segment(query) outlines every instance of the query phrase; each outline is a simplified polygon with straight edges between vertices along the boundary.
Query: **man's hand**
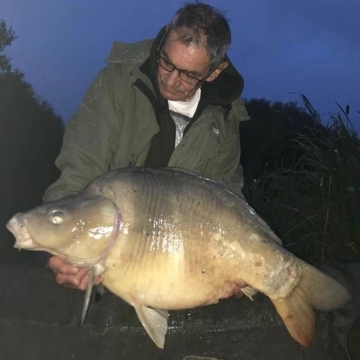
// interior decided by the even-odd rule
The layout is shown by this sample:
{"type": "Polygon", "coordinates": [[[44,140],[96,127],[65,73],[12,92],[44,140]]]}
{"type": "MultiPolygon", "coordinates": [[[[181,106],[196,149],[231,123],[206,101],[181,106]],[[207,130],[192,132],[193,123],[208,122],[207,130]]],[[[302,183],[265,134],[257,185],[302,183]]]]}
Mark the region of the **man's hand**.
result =
{"type": "MultiPolygon", "coordinates": [[[[56,278],[57,283],[66,286],[81,290],[86,290],[88,285],[89,275],[89,268],[81,268],[67,263],[59,257],[55,256],[51,256],[48,262],[48,266],[55,272],[56,278]]],[[[102,280],[101,276],[94,278],[94,285],[98,285],[102,280]]]]}

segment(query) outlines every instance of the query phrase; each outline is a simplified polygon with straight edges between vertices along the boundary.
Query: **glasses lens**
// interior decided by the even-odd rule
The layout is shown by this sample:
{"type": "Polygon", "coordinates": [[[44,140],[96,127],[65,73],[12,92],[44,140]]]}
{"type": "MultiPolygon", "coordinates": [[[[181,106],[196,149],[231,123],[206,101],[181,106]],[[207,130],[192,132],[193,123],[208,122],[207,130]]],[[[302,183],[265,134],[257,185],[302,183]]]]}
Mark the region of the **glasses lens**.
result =
{"type": "Polygon", "coordinates": [[[185,82],[191,85],[196,85],[201,81],[188,74],[180,71],[179,74],[180,74],[180,78],[185,82]]]}
{"type": "Polygon", "coordinates": [[[171,72],[175,69],[174,65],[173,65],[160,55],[158,55],[158,62],[161,67],[170,72],[171,72]]]}

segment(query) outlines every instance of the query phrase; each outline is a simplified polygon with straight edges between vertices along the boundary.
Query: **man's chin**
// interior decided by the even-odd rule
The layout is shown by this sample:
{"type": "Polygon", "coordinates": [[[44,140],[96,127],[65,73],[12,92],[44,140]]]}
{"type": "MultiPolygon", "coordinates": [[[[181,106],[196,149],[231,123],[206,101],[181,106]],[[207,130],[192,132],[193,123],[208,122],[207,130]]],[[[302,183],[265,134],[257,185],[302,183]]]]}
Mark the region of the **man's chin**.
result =
{"type": "Polygon", "coordinates": [[[168,90],[164,88],[161,88],[159,89],[162,96],[166,99],[172,101],[185,101],[182,99],[186,98],[187,95],[181,92],[175,92],[168,90]]]}
{"type": "Polygon", "coordinates": [[[177,101],[179,96],[178,95],[178,94],[168,91],[162,90],[160,92],[161,94],[166,100],[177,101]]]}

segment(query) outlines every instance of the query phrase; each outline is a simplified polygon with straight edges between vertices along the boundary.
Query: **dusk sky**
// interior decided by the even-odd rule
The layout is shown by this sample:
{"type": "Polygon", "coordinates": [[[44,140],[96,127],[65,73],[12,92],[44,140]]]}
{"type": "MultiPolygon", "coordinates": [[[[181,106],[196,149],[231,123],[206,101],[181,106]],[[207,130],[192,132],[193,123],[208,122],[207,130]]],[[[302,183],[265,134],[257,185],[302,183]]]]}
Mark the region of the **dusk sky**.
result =
{"type": "MultiPolygon", "coordinates": [[[[228,55],[245,80],[244,98],[261,98],[284,101],[300,101],[300,96],[291,92],[304,93],[327,122],[329,112],[338,111],[336,102],[343,106],[350,105],[350,118],[359,133],[360,127],[360,77],[360,0],[303,0],[299,1],[283,0],[209,0],[208,3],[224,11],[229,19],[233,40],[228,55]]],[[[135,1],[113,0],[0,0],[0,17],[16,32],[18,39],[4,52],[10,57],[14,67],[25,73],[27,81],[31,83],[37,93],[50,103],[65,121],[76,111],[87,88],[98,71],[107,64],[105,60],[109,53],[114,40],[129,42],[155,37],[162,26],[168,23],[174,13],[185,2],[178,0],[139,0],[135,1]]]]}

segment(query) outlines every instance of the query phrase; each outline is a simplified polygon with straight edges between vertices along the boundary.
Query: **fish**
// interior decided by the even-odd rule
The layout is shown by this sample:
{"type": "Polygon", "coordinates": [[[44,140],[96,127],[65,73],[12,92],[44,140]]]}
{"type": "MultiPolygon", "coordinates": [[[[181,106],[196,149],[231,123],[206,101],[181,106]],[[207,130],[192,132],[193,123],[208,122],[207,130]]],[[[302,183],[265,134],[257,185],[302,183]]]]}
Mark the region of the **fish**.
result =
{"type": "Polygon", "coordinates": [[[159,348],[164,348],[169,312],[210,305],[232,296],[239,297],[244,294],[251,299],[258,291],[270,299],[293,339],[303,346],[310,346],[316,327],[314,309],[328,311],[340,308],[352,299],[346,287],[284,248],[281,240],[246,201],[217,182],[182,169],[166,168],[131,167],[115,170],[101,175],[92,181],[79,193],[46,203],[28,211],[15,214],[6,225],[15,237],[14,248],[38,251],[46,251],[80,267],[90,267],[92,276],[101,275],[103,286],[132,306],[147,333],[159,348]]]}

